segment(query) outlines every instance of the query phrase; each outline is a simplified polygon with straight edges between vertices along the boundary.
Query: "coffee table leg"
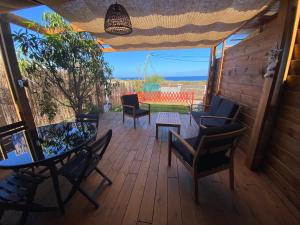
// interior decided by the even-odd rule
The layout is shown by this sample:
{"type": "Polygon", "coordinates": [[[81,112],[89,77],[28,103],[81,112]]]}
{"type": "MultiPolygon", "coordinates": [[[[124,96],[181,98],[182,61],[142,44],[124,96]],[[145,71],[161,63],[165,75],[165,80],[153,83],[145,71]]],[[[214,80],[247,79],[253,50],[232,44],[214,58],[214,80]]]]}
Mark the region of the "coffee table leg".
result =
{"type": "Polygon", "coordinates": [[[156,139],[158,139],[158,125],[156,123],[156,139]]]}

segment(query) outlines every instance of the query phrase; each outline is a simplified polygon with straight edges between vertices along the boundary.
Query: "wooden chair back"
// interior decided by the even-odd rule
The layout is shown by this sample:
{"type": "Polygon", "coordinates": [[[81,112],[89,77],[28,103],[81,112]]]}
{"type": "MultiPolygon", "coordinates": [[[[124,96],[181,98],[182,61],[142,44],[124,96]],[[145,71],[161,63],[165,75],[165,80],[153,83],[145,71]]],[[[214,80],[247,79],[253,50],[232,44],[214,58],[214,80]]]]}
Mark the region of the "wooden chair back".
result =
{"type": "Polygon", "coordinates": [[[247,128],[246,127],[242,127],[239,129],[234,131],[217,134],[205,135],[203,135],[198,146],[196,150],[196,153],[193,162],[193,167],[194,171],[197,171],[198,162],[200,157],[204,155],[215,154],[221,154],[221,153],[229,155],[230,161],[233,160],[235,149],[239,139],[244,132],[245,132],[247,128]]]}
{"type": "Polygon", "coordinates": [[[133,106],[136,108],[134,109],[139,109],[139,102],[137,94],[128,94],[130,95],[125,95],[121,96],[121,99],[122,105],[126,105],[133,106]]]}

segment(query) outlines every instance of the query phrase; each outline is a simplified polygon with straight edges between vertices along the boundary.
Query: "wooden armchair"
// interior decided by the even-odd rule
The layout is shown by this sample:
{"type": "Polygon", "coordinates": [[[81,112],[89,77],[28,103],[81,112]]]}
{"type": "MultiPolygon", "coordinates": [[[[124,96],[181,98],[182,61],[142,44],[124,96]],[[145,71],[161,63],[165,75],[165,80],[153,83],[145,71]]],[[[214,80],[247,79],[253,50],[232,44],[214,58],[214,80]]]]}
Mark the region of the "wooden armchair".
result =
{"type": "Polygon", "coordinates": [[[138,96],[135,94],[131,94],[129,95],[123,95],[121,98],[122,105],[123,109],[123,122],[124,124],[125,116],[126,115],[132,117],[134,121],[134,127],[136,130],[136,118],[137,118],[148,115],[149,119],[148,121],[150,125],[151,116],[150,115],[150,104],[144,103],[140,103],[138,100],[138,96]],[[142,104],[147,105],[148,109],[142,109],[140,108],[140,104],[142,104]]]}
{"type": "Polygon", "coordinates": [[[240,106],[232,101],[227,99],[222,99],[217,109],[213,115],[202,115],[199,119],[199,126],[206,128],[207,127],[216,127],[226,125],[224,124],[234,123],[236,120],[240,111],[240,106]]]}
{"type": "Polygon", "coordinates": [[[198,202],[198,178],[207,176],[223,170],[229,170],[229,174],[230,186],[233,191],[234,187],[234,152],[239,138],[246,129],[246,128],[237,123],[233,123],[221,127],[201,128],[199,130],[198,136],[190,138],[184,139],[174,131],[169,131],[168,158],[168,165],[171,166],[171,160],[172,152],[183,164],[192,175],[194,180],[195,201],[198,202]]]}
{"type": "Polygon", "coordinates": [[[215,115],[216,112],[222,100],[222,98],[218,96],[214,95],[213,97],[212,95],[211,103],[210,105],[202,104],[192,104],[190,107],[190,125],[193,117],[197,124],[198,123],[199,125],[199,121],[202,116],[206,116],[211,115],[209,116],[215,115]]]}

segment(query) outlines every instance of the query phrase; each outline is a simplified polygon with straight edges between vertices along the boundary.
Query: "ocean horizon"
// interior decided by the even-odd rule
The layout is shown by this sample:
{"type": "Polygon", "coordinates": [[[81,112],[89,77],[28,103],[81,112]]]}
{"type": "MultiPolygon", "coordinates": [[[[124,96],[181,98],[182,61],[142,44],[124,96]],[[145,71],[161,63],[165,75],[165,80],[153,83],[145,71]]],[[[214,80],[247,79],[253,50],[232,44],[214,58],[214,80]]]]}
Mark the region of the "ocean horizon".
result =
{"type": "MultiPolygon", "coordinates": [[[[208,78],[208,76],[167,76],[162,78],[166,79],[164,80],[173,81],[206,81],[208,78]]],[[[123,80],[137,80],[142,78],[132,77],[116,77],[116,79],[123,80]]]]}

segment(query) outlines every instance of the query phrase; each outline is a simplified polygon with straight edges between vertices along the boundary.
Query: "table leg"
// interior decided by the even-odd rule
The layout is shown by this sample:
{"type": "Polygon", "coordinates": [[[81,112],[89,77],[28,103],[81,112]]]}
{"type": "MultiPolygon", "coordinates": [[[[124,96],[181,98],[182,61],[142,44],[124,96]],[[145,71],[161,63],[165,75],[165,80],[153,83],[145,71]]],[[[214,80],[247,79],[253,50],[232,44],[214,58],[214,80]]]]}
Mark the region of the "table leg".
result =
{"type": "Polygon", "coordinates": [[[156,123],[156,139],[158,139],[158,125],[156,123]]]}
{"type": "Polygon", "coordinates": [[[61,213],[64,214],[65,210],[64,209],[64,204],[62,199],[60,190],[58,177],[57,172],[55,165],[50,165],[49,170],[50,168],[50,173],[52,180],[53,186],[56,196],[57,203],[61,213]]]}

